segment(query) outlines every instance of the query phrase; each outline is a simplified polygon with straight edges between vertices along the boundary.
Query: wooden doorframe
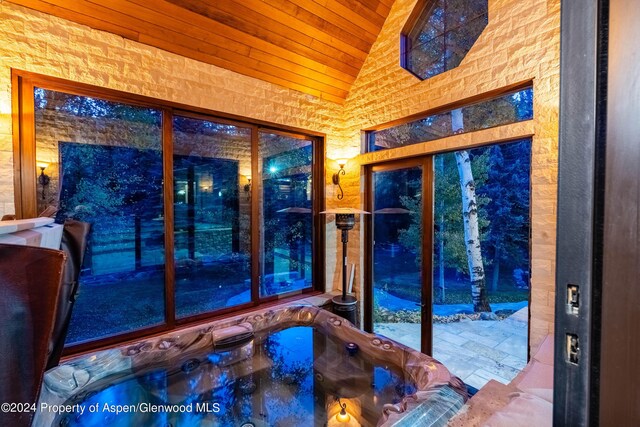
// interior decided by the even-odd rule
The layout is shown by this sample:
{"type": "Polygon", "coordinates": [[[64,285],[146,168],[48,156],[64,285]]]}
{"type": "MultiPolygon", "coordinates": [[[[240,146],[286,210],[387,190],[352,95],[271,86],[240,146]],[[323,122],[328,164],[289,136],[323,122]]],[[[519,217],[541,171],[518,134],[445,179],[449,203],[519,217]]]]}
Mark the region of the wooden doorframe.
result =
{"type": "Polygon", "coordinates": [[[369,332],[373,332],[373,212],[374,206],[373,189],[373,173],[417,167],[422,167],[422,224],[423,228],[422,251],[422,267],[421,271],[422,287],[421,316],[421,352],[432,356],[433,338],[432,312],[433,298],[433,259],[432,255],[434,230],[433,211],[433,199],[434,195],[433,178],[433,155],[370,164],[365,166],[365,191],[364,196],[365,210],[371,212],[371,216],[366,219],[364,233],[364,259],[365,265],[363,301],[364,311],[364,329],[369,332]]]}

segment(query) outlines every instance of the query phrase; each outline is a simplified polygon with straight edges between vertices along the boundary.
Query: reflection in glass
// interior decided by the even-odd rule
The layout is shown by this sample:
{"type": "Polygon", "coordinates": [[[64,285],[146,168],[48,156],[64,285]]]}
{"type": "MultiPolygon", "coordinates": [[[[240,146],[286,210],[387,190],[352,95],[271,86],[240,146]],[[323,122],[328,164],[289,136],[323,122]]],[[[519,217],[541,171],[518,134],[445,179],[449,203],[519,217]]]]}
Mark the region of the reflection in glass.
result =
{"type": "Polygon", "coordinates": [[[251,173],[251,129],[192,118],[175,117],[173,125],[174,159],[174,210],[176,277],[176,317],[184,317],[249,302],[251,298],[250,250],[250,194],[244,190],[251,173]]]}
{"type": "Polygon", "coordinates": [[[373,172],[373,243],[373,287],[374,331],[400,342],[419,351],[421,350],[421,314],[420,305],[422,301],[421,255],[422,241],[422,170],[419,166],[411,168],[377,172],[373,172]]]}
{"type": "Polygon", "coordinates": [[[79,294],[73,311],[66,344],[84,342],[159,324],[164,321],[164,235],[162,166],[161,111],[37,88],[35,92],[36,159],[48,163],[47,172],[51,177],[44,199],[38,196],[38,211],[50,205],[59,207],[57,221],[74,218],[91,224],[88,246],[79,282],[79,294]]]}
{"type": "Polygon", "coordinates": [[[533,115],[533,88],[528,88],[489,100],[465,106],[455,110],[448,111],[396,126],[378,131],[370,132],[368,136],[368,151],[376,151],[429,141],[449,136],[532,119],[533,115]]]}
{"type": "Polygon", "coordinates": [[[259,167],[262,185],[261,200],[261,270],[260,293],[262,297],[286,293],[312,287],[312,239],[313,235],[312,188],[313,144],[311,140],[295,138],[271,133],[259,132],[259,167]]]}
{"type": "Polygon", "coordinates": [[[434,202],[434,223],[433,322],[434,326],[433,355],[464,381],[479,389],[491,378],[507,384],[527,362],[527,311],[529,296],[530,174],[531,140],[527,139],[507,144],[488,146],[455,153],[447,153],[434,156],[435,185],[434,202]],[[476,217],[463,214],[460,165],[456,160],[468,156],[471,176],[474,184],[476,217]],[[482,272],[480,279],[490,311],[481,313],[474,304],[472,279],[469,271],[482,272]],[[469,245],[469,228],[476,226],[479,231],[479,242],[469,245]],[[469,251],[478,251],[481,256],[477,261],[472,260],[473,254],[469,251]]]}

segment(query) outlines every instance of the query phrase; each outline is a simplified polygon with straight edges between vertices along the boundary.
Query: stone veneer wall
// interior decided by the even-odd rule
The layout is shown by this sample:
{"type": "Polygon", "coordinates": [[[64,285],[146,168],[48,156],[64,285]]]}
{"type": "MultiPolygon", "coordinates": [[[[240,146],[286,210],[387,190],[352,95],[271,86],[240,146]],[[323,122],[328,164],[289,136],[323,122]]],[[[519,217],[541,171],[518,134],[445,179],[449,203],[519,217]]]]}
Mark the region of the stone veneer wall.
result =
{"type": "MultiPolygon", "coordinates": [[[[399,67],[399,33],[417,0],[396,0],[380,34],[343,106],[172,54],[83,26],[0,1],[0,185],[0,214],[13,212],[13,189],[10,67],[25,70],[291,126],[327,133],[327,208],[342,206],[360,207],[364,190],[361,166],[367,163],[533,135],[532,174],[532,263],[531,345],[535,347],[545,335],[553,332],[559,83],[559,36],[560,14],[559,0],[489,0],[489,24],[459,67],[422,82],[399,67]],[[534,80],[534,121],[450,137],[437,142],[361,155],[361,130],[526,80],[534,80]],[[355,157],[347,166],[347,175],[342,178],[346,198],[337,202],[330,175],[338,168],[334,159],[355,157]]],[[[327,227],[327,283],[340,283],[340,241],[332,222],[327,227]]],[[[358,295],[362,287],[362,234],[359,225],[350,234],[350,261],[359,260],[356,284],[358,295]]]]}
{"type": "MultiPolygon", "coordinates": [[[[560,0],[489,0],[489,18],[487,26],[459,67],[424,81],[419,80],[399,66],[400,49],[399,34],[417,0],[396,0],[382,30],[349,94],[344,110],[346,125],[341,138],[340,150],[328,150],[328,157],[351,157],[360,152],[361,130],[520,82],[532,80],[534,89],[534,120],[456,136],[418,145],[359,155],[348,165],[344,205],[359,205],[364,188],[359,170],[363,164],[420,154],[444,151],[532,135],[531,217],[532,225],[531,258],[531,317],[530,328],[531,346],[535,348],[547,334],[553,333],[555,286],[556,218],[559,79],[560,0]]],[[[353,242],[353,256],[363,249],[353,242]]],[[[327,167],[332,167],[332,161],[327,161],[327,167]]]]}

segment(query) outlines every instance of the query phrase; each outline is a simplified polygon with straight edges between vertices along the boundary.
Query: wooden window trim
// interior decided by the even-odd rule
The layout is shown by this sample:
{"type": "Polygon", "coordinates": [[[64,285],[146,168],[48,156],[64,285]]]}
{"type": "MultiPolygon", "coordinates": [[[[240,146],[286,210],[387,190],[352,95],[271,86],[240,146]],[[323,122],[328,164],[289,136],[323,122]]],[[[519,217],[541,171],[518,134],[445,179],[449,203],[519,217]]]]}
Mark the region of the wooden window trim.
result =
{"type": "MultiPolygon", "coordinates": [[[[165,222],[165,316],[164,323],[69,346],[63,352],[64,357],[114,346],[181,328],[236,315],[261,307],[266,307],[277,303],[292,301],[323,293],[325,286],[325,230],[319,214],[325,207],[325,178],[324,164],[326,135],[322,133],[168,101],[43,75],[30,72],[11,69],[15,207],[17,218],[37,217],[37,186],[36,169],[35,110],[33,94],[36,87],[80,96],[93,97],[134,106],[157,109],[162,113],[162,144],[164,184],[163,194],[165,222]],[[251,202],[251,302],[182,318],[176,318],[175,307],[175,284],[173,188],[173,116],[189,117],[251,129],[252,176],[258,176],[258,134],[260,130],[313,141],[313,236],[315,243],[312,247],[313,273],[313,286],[288,293],[260,298],[258,287],[260,274],[259,255],[259,204],[251,202]]],[[[252,185],[252,200],[257,200],[260,189],[258,185],[252,185]]]]}

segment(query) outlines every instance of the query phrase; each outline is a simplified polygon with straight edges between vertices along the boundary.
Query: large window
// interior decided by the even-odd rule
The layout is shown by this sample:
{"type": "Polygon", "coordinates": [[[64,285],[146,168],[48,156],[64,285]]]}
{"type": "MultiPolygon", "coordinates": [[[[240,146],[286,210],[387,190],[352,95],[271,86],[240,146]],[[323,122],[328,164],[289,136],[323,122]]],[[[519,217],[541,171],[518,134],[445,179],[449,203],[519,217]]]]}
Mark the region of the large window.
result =
{"type": "Polygon", "coordinates": [[[17,215],[30,218],[51,207],[57,208],[57,222],[72,218],[91,223],[88,247],[79,281],[79,289],[66,345],[81,350],[171,328],[180,324],[258,304],[265,299],[281,298],[323,288],[321,257],[312,249],[315,239],[322,239],[315,224],[323,203],[322,188],[315,188],[323,152],[321,138],[273,128],[262,128],[252,123],[179,110],[162,102],[25,73],[18,73],[19,100],[21,172],[17,215]],[[50,179],[38,180],[41,173],[50,179]]]}
{"type": "Polygon", "coordinates": [[[476,103],[472,103],[458,108],[427,116],[423,118],[395,126],[374,131],[368,132],[367,147],[368,151],[376,151],[431,141],[453,135],[529,120],[533,118],[533,89],[529,87],[502,95],[495,98],[476,103]]]}

